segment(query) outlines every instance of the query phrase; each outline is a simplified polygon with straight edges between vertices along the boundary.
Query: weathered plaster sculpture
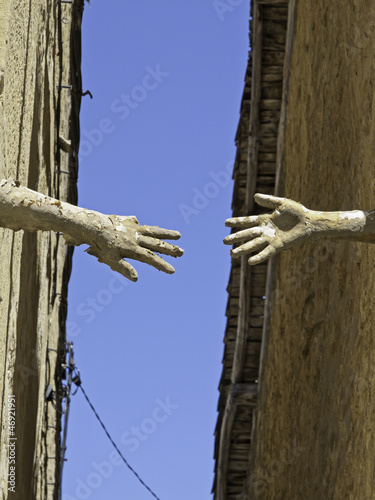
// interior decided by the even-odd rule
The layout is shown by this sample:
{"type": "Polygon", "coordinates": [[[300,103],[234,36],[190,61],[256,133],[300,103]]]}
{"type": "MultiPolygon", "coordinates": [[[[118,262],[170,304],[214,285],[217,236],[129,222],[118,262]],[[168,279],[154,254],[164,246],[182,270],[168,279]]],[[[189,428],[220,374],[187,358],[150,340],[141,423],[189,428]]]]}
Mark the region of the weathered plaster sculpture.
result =
{"type": "Polygon", "coordinates": [[[225,226],[243,229],[224,238],[224,244],[242,244],[231,251],[232,257],[236,257],[255,252],[247,261],[252,265],[258,264],[277,254],[282,250],[293,247],[311,239],[342,239],[360,242],[375,243],[375,210],[363,211],[352,211],[322,212],[307,209],[300,203],[284,198],[261,194],[255,194],[255,200],[259,205],[274,210],[269,214],[264,214],[257,216],[238,217],[225,220],[225,226]]]}
{"type": "Polygon", "coordinates": [[[67,244],[78,246],[82,244],[89,244],[87,252],[95,256],[102,262],[132,281],[136,281],[138,277],[136,270],[124,258],[141,261],[169,274],[174,273],[174,268],[153,252],[178,257],[183,254],[183,250],[176,246],[161,240],[167,239],[176,240],[180,238],[180,233],[176,231],[163,229],[155,226],[140,226],[135,216],[127,216],[107,215],[75,206],[50,197],[21,186],[18,181],[10,179],[0,181],[0,227],[8,228],[16,231],[22,229],[28,231],[37,231],[35,230],[62,232],[67,244]]]}

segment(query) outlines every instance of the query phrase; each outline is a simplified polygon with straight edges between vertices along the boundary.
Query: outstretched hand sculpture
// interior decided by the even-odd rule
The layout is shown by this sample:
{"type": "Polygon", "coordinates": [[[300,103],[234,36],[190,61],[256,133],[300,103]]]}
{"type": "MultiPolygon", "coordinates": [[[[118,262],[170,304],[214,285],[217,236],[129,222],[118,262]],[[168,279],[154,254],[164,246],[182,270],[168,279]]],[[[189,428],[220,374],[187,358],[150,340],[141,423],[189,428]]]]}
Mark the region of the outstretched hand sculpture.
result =
{"type": "Polygon", "coordinates": [[[261,194],[255,194],[255,200],[259,205],[273,210],[272,213],[253,216],[231,218],[226,220],[225,225],[229,227],[243,229],[224,238],[224,244],[242,244],[230,252],[233,257],[238,257],[245,254],[256,253],[247,260],[252,265],[261,263],[283,250],[300,244],[310,239],[343,239],[371,243],[375,243],[375,210],[365,211],[354,211],[322,212],[307,209],[300,203],[284,198],[261,194]]]}
{"type": "Polygon", "coordinates": [[[0,181],[0,227],[18,230],[36,231],[37,230],[62,232],[66,241],[70,245],[89,244],[87,252],[95,256],[102,262],[132,281],[137,281],[138,275],[134,267],[123,259],[126,258],[141,261],[169,274],[174,273],[174,268],[154,252],[179,258],[183,254],[183,250],[176,246],[161,240],[167,239],[174,240],[180,239],[180,233],[176,231],[163,229],[155,226],[141,226],[135,216],[128,216],[106,215],[99,212],[84,209],[50,197],[21,186],[18,181],[10,179],[0,181]]]}

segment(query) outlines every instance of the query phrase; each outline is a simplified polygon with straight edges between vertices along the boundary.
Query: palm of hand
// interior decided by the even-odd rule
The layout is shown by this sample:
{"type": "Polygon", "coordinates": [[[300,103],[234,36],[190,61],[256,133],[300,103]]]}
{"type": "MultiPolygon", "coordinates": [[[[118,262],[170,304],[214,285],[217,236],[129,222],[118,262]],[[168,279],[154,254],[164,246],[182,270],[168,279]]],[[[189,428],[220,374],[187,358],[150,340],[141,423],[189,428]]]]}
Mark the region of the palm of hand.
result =
{"type": "Polygon", "coordinates": [[[249,264],[255,265],[265,261],[269,258],[275,255],[283,249],[291,247],[307,237],[309,229],[305,222],[307,210],[303,205],[294,201],[267,195],[256,194],[255,199],[258,204],[267,208],[275,209],[272,213],[256,216],[240,217],[226,220],[226,225],[230,227],[244,229],[228,236],[224,240],[224,244],[230,244],[243,243],[231,251],[232,257],[237,257],[254,252],[257,253],[249,258],[249,264]]]}

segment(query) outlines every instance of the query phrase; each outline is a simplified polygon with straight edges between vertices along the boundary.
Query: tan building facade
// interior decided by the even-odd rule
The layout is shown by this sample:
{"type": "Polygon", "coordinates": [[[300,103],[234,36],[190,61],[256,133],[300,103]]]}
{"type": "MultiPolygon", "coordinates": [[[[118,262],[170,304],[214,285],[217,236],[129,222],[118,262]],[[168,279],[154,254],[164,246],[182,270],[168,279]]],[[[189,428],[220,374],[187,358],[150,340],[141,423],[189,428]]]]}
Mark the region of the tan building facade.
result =
{"type": "MultiPolygon", "coordinates": [[[[58,233],[30,233],[0,229],[0,354],[2,371],[0,377],[1,415],[0,499],[60,499],[59,485],[62,465],[61,433],[63,422],[61,411],[66,405],[63,378],[66,350],[65,324],[67,305],[67,286],[70,273],[72,252],[58,233]]],[[[80,28],[84,1],[66,2],[52,2],[41,0],[31,2],[0,0],[0,179],[11,178],[36,191],[73,203],[77,200],[76,186],[78,163],[79,122],[78,118],[81,95],[80,68],[80,28]]]]}
{"type": "MultiPolygon", "coordinates": [[[[322,242],[287,251],[268,263],[249,268],[246,257],[233,262],[228,291],[227,324],[216,435],[214,499],[221,499],[372,499],[375,491],[374,373],[375,357],[373,329],[375,248],[368,244],[322,242]]],[[[261,213],[252,201],[255,191],[290,197],[315,210],[374,209],[375,191],[374,161],[375,155],[374,95],[375,75],[375,7],[370,0],[331,1],[253,0],[250,53],[237,138],[233,216],[261,213]]],[[[59,233],[29,233],[0,230],[0,296],[1,422],[0,499],[59,499],[61,494],[63,410],[68,400],[63,380],[67,351],[65,328],[68,283],[72,253],[59,233]]],[[[29,188],[75,204],[77,200],[76,184],[78,167],[79,109],[82,92],[80,74],[80,32],[83,0],[51,2],[44,0],[28,2],[0,0],[0,178],[14,178],[29,188]]]]}
{"type": "MultiPolygon", "coordinates": [[[[227,325],[216,435],[214,499],[226,499],[369,499],[375,496],[375,442],[374,329],[375,247],[362,243],[333,242],[325,241],[282,252],[267,264],[249,268],[245,261],[234,260],[228,290],[227,325]]],[[[272,193],[299,201],[309,208],[319,210],[373,209],[375,204],[375,114],[374,95],[375,73],[375,7],[371,1],[254,1],[252,5],[251,50],[237,142],[238,152],[234,173],[235,187],[233,202],[233,216],[259,214],[259,208],[251,204],[253,192],[272,193]]]]}

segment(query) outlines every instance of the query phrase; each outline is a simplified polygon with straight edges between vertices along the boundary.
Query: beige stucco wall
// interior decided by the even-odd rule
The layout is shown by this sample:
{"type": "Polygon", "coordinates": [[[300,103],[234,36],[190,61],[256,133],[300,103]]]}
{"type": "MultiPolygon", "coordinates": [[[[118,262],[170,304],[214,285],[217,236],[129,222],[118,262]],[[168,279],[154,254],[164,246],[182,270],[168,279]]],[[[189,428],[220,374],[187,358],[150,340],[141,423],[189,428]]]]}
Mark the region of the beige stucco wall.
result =
{"type": "Polygon", "coordinates": [[[5,52],[7,36],[8,36],[7,30],[8,26],[8,22],[9,8],[10,0],[0,0],[0,71],[4,71],[5,59],[5,52]]]}
{"type": "MultiPolygon", "coordinates": [[[[375,496],[375,245],[324,242],[286,251],[275,259],[275,274],[267,348],[265,354],[254,448],[254,468],[251,483],[254,497],[266,500],[295,499],[370,500],[375,496]]],[[[340,1],[305,0],[298,3],[293,46],[281,194],[301,202],[310,208],[324,210],[375,208],[375,4],[370,0],[340,1]]]]}
{"type": "MultiPolygon", "coordinates": [[[[47,367],[47,348],[58,349],[63,314],[66,302],[63,291],[63,271],[66,260],[66,247],[64,239],[53,233],[26,233],[0,229],[0,397],[1,419],[0,499],[8,499],[8,450],[9,438],[7,412],[8,395],[16,395],[16,493],[9,494],[9,498],[21,500],[54,498],[55,487],[46,482],[56,483],[58,461],[45,458],[55,456],[60,452],[56,447],[56,430],[46,427],[46,417],[50,426],[59,428],[59,418],[51,403],[46,403],[44,395],[47,382],[55,389],[55,370],[57,354],[49,350],[50,363],[47,367]]],[[[60,65],[58,54],[59,49],[57,22],[58,2],[38,0],[32,2],[0,0],[0,74],[4,70],[4,90],[0,99],[0,178],[13,177],[32,189],[64,199],[68,196],[67,178],[56,172],[57,157],[61,162],[61,169],[68,170],[68,155],[58,150],[56,112],[60,65]]],[[[60,133],[63,128],[65,136],[69,139],[68,120],[70,110],[69,91],[62,95],[60,133]]],[[[69,68],[70,23],[63,27],[65,68],[69,68]]],[[[69,19],[69,4],[62,4],[69,19]]],[[[63,77],[67,80],[69,76],[67,71],[63,77]]]]}

